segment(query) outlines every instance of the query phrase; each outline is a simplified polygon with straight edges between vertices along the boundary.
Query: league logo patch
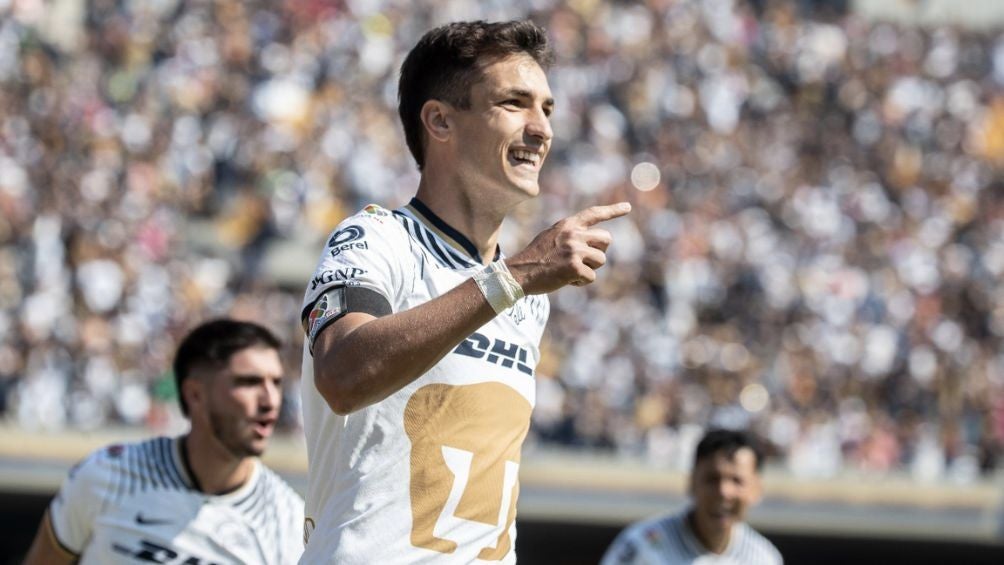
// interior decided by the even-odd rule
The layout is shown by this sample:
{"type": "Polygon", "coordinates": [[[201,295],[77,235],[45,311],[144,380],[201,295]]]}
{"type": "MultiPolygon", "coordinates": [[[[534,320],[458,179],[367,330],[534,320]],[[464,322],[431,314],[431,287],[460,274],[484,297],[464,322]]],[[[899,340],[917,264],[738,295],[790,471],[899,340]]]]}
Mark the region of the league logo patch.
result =
{"type": "Polygon", "coordinates": [[[363,211],[367,214],[375,216],[379,218],[389,217],[391,215],[386,210],[377,205],[373,204],[370,204],[363,208],[363,211]]]}
{"type": "Polygon", "coordinates": [[[340,288],[336,288],[329,291],[322,295],[314,305],[304,322],[304,330],[310,344],[312,345],[317,335],[328,323],[332,321],[345,311],[344,289],[340,288]]]}

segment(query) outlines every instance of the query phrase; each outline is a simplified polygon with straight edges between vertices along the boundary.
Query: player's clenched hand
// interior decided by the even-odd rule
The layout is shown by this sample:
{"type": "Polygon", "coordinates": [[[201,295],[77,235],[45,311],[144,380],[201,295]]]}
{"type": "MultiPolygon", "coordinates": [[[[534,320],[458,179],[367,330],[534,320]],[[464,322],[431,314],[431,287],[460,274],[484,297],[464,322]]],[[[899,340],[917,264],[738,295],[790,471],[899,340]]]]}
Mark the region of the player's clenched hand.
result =
{"type": "Polygon", "coordinates": [[[625,201],[611,205],[590,207],[562,220],[540,233],[520,252],[506,260],[506,264],[526,295],[547,293],[569,284],[584,285],[593,282],[596,277],[596,270],[606,263],[606,251],[612,240],[611,234],[606,230],[594,226],[598,223],[622,216],[631,211],[631,205],[625,201]]]}

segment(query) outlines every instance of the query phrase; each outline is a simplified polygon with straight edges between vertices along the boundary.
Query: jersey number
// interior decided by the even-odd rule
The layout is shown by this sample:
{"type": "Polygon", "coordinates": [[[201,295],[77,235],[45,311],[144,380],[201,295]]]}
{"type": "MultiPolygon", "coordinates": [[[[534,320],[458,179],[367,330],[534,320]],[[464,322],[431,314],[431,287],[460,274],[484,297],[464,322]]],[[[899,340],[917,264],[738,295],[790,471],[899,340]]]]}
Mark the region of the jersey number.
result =
{"type": "Polygon", "coordinates": [[[412,444],[410,467],[411,476],[410,491],[412,518],[411,544],[442,553],[454,553],[460,540],[491,540],[480,549],[478,558],[484,560],[501,560],[509,553],[511,545],[509,532],[515,517],[520,450],[529,426],[531,407],[527,400],[510,387],[495,381],[477,384],[457,386],[438,384],[423,386],[410,398],[405,413],[405,428],[412,444]]]}

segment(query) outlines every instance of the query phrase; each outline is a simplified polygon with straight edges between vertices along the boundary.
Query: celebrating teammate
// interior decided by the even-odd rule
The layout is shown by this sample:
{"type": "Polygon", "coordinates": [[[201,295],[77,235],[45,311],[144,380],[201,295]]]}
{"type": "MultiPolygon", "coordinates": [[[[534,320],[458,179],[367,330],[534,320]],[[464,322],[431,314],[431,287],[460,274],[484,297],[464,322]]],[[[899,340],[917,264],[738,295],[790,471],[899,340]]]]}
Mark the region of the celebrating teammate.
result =
{"type": "Polygon", "coordinates": [[[422,174],[416,195],[407,206],[391,211],[372,204],[335,228],[306,292],[302,313],[306,336],[302,392],[309,465],[305,563],[514,562],[515,514],[521,446],[529,427],[539,342],[550,309],[545,293],[565,286],[589,284],[605,261],[612,235],[594,225],[628,213],[628,203],[588,208],[539,233],[525,249],[508,257],[497,244],[503,220],[516,205],[539,194],[538,175],[553,141],[549,119],[554,103],[544,71],[552,58],[544,32],[530,22],[448,24],[427,33],[406,57],[399,81],[399,110],[408,144],[422,174]]]}
{"type": "Polygon", "coordinates": [[[302,552],[303,500],[259,459],[271,435],[280,406],[283,370],[278,351],[280,343],[267,329],[252,323],[218,319],[195,328],[180,344],[174,363],[182,411],[191,419],[191,432],[178,438],[160,437],[133,444],[113,445],[95,452],[74,468],[51,504],[27,557],[28,565],[61,563],[106,564],[142,562],[206,564],[213,563],[281,564],[294,563],[302,552]]]}
{"type": "Polygon", "coordinates": [[[755,439],[747,433],[728,430],[715,430],[707,433],[697,446],[695,460],[690,479],[689,491],[693,500],[691,507],[682,512],[640,522],[622,532],[605,554],[601,565],[687,565],[699,563],[703,565],[781,565],[781,555],[769,541],[743,522],[747,510],[760,499],[761,491],[759,472],[762,467],[763,456],[755,439]]]}

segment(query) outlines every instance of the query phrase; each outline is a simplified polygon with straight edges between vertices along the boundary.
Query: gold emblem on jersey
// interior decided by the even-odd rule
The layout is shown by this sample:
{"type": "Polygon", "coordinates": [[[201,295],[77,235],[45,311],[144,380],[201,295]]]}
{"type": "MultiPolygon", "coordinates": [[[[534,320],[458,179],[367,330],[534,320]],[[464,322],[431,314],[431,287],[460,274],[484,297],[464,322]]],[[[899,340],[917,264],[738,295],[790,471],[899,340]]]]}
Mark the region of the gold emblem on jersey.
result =
{"type": "Polygon", "coordinates": [[[316,527],[316,523],[313,518],[309,517],[305,517],[303,528],[303,544],[306,545],[309,541],[310,536],[316,527]]]}
{"type": "Polygon", "coordinates": [[[442,553],[453,553],[458,545],[455,539],[479,538],[492,540],[477,556],[483,560],[500,560],[508,554],[512,541],[508,533],[514,520],[518,491],[518,473],[521,446],[529,428],[531,406],[525,398],[509,386],[496,382],[467,385],[430,384],[421,388],[409,399],[404,416],[405,430],[412,443],[410,463],[410,491],[412,518],[411,544],[442,553]]]}

